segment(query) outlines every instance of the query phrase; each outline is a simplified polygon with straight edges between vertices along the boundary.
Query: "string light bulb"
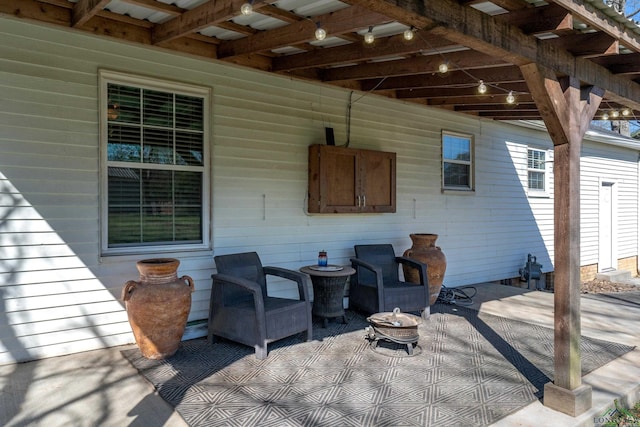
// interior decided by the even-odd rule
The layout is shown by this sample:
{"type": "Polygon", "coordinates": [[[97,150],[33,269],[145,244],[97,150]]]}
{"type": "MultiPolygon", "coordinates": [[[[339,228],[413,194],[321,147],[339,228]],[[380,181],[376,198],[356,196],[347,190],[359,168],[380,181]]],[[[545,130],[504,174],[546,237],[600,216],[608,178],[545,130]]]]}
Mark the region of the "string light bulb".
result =
{"type": "Polygon", "coordinates": [[[482,79],[481,81],[480,79],[479,84],[477,89],[479,94],[486,94],[486,93],[488,89],[486,85],[486,83],[485,85],[482,79]]]}
{"type": "Polygon", "coordinates": [[[412,28],[406,29],[403,33],[403,37],[405,41],[409,41],[413,40],[414,36],[414,27],[410,27],[412,28]]]}
{"type": "Polygon", "coordinates": [[[630,115],[631,114],[631,110],[628,108],[624,108],[622,111],[622,115],[625,116],[625,117],[630,115]]]}
{"type": "Polygon", "coordinates": [[[317,22],[316,25],[315,36],[316,40],[321,41],[325,39],[327,35],[326,30],[322,28],[319,22],[317,22]]]}
{"type": "Polygon", "coordinates": [[[515,103],[515,97],[513,93],[513,91],[509,91],[509,93],[506,98],[506,100],[507,104],[512,105],[515,103]]]}
{"type": "Polygon", "coordinates": [[[449,70],[449,66],[447,62],[443,62],[438,66],[438,70],[440,74],[446,74],[449,70]]]}
{"type": "Polygon", "coordinates": [[[602,115],[602,120],[609,120],[609,114],[605,112],[602,115]]]}
{"type": "Polygon", "coordinates": [[[250,0],[241,5],[241,9],[240,10],[242,15],[251,15],[253,12],[253,5],[252,7],[253,0],[250,0]]]}
{"type": "Polygon", "coordinates": [[[368,31],[364,36],[364,42],[367,44],[373,44],[375,40],[375,37],[372,31],[374,27],[370,26],[368,31]]]}
{"type": "Polygon", "coordinates": [[[614,119],[619,117],[620,114],[619,111],[615,110],[614,109],[611,113],[611,117],[615,118],[614,119]]]}

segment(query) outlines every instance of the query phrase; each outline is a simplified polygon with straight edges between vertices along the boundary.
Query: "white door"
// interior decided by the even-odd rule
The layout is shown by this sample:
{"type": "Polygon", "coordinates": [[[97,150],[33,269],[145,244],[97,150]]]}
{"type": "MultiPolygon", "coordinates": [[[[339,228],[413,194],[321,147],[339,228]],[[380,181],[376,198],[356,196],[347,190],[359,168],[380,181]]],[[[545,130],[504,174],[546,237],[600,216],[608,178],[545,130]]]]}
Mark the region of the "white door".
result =
{"type": "Polygon", "coordinates": [[[615,269],[617,262],[615,255],[616,251],[615,240],[615,213],[614,208],[615,202],[614,183],[608,182],[602,182],[600,187],[599,208],[599,271],[601,272],[615,269]]]}

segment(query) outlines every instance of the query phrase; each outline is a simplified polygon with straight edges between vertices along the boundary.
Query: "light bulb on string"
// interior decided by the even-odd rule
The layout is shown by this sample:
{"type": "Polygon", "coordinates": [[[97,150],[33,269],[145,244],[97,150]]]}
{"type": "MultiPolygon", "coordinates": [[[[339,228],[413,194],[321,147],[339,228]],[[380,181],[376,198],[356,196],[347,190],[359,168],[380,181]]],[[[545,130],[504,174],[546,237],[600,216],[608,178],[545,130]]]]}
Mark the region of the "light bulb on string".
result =
{"type": "Polygon", "coordinates": [[[406,29],[403,33],[403,37],[405,41],[409,41],[413,40],[414,36],[414,27],[410,27],[412,28],[406,29]]]}
{"type": "Polygon", "coordinates": [[[241,9],[240,10],[242,15],[251,15],[253,12],[253,8],[252,6],[253,0],[251,0],[241,5],[241,9]]]}
{"type": "Polygon", "coordinates": [[[622,111],[622,115],[625,116],[625,117],[630,115],[631,114],[631,110],[628,108],[624,108],[622,111]]]}
{"type": "Polygon", "coordinates": [[[441,74],[446,74],[449,70],[449,66],[447,62],[446,61],[439,64],[438,68],[438,72],[441,74]]]}
{"type": "Polygon", "coordinates": [[[618,118],[620,114],[617,110],[613,110],[611,113],[611,117],[615,119],[617,119],[618,118]]]}
{"type": "Polygon", "coordinates": [[[327,35],[326,30],[322,28],[319,22],[317,22],[316,25],[315,36],[316,40],[321,41],[325,39],[327,35]]]}
{"type": "Polygon", "coordinates": [[[364,42],[369,45],[374,43],[375,39],[375,37],[372,31],[374,27],[370,26],[368,31],[364,36],[364,42]]]}
{"type": "Polygon", "coordinates": [[[486,94],[486,93],[488,89],[486,85],[487,84],[484,84],[483,80],[480,80],[479,83],[477,90],[479,94],[486,94]]]}
{"type": "Polygon", "coordinates": [[[507,104],[511,105],[515,104],[515,97],[513,93],[513,91],[509,91],[509,93],[506,98],[506,100],[507,104]]]}
{"type": "Polygon", "coordinates": [[[603,113],[601,117],[603,121],[604,120],[609,120],[609,114],[605,112],[606,113],[603,113]]]}

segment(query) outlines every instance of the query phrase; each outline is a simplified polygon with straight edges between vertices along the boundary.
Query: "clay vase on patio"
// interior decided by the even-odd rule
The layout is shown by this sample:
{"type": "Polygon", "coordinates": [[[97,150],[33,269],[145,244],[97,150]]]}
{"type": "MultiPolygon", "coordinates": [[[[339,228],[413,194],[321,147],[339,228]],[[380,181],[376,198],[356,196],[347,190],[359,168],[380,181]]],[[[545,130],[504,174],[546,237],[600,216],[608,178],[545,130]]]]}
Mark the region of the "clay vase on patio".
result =
{"type": "Polygon", "coordinates": [[[140,274],[139,281],[130,280],[124,286],[122,292],[122,299],[125,303],[129,321],[135,337],[136,342],[143,356],[149,359],[162,359],[172,356],[177,350],[182,339],[191,306],[191,295],[194,290],[194,283],[191,277],[187,276],[177,277],[177,271],[180,261],[172,258],[159,258],[137,261],[136,266],[140,274]]]}
{"type": "MultiPolygon", "coordinates": [[[[428,304],[432,305],[436,302],[442,286],[447,264],[446,258],[440,247],[434,245],[439,235],[435,234],[424,234],[419,233],[410,235],[412,242],[412,247],[406,250],[402,256],[413,259],[423,263],[427,265],[427,271],[430,299],[428,304]]],[[[418,270],[403,265],[404,276],[406,281],[416,283],[420,283],[418,270]]]]}

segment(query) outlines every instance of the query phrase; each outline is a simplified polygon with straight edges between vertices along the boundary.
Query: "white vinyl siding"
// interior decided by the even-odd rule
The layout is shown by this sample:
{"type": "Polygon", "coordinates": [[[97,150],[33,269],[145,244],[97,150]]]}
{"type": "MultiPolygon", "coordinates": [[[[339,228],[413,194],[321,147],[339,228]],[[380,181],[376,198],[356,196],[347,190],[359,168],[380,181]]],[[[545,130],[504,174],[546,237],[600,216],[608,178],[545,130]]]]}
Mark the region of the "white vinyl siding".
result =
{"type": "MultiPolygon", "coordinates": [[[[448,261],[444,282],[448,287],[515,277],[531,252],[547,271],[553,270],[553,175],[549,176],[549,198],[527,198],[527,146],[552,150],[552,144],[544,131],[495,122],[367,94],[353,105],[350,134],[351,147],[397,152],[397,212],[393,214],[341,215],[308,215],[306,211],[308,145],[324,142],[324,127],[333,127],[337,146],[347,141],[345,113],[350,91],[240,68],[233,65],[160,50],[0,17],[0,92],[0,305],[0,364],[52,356],[134,342],[120,295],[125,281],[139,278],[134,262],[143,258],[173,256],[181,261],[178,274],[191,276],[196,282],[189,322],[207,319],[214,255],[256,250],[264,264],[296,269],[316,262],[318,251],[326,248],[330,264],[348,264],[355,244],[392,243],[398,255],[411,245],[409,233],[435,233],[448,261]],[[212,89],[209,144],[210,231],[212,249],[101,257],[100,142],[100,68],[212,89]],[[442,129],[474,136],[474,197],[442,192],[442,129]]],[[[594,259],[593,220],[592,192],[600,177],[615,179],[619,188],[619,256],[637,254],[637,151],[588,141],[583,152],[583,265],[594,259]]],[[[293,297],[296,285],[276,281],[270,288],[274,295],[293,297]]]]}

